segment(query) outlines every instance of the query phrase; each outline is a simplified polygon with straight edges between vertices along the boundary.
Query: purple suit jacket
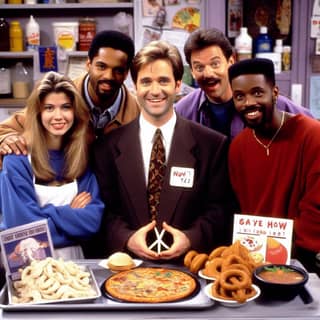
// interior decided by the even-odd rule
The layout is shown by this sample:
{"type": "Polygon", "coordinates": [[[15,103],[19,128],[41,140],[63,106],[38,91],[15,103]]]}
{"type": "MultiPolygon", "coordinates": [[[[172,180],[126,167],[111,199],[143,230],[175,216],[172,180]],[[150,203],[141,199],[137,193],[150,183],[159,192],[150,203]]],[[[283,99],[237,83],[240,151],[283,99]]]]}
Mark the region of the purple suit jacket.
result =
{"type": "MultiPolygon", "coordinates": [[[[231,193],[227,167],[227,155],[228,143],[226,137],[213,130],[178,116],[173,137],[161,198],[159,218],[158,223],[165,221],[174,227],[184,231],[190,239],[193,248],[202,252],[209,252],[215,247],[222,244],[225,239],[226,230],[229,226],[231,213],[229,209],[231,193]],[[195,168],[193,188],[174,187],[169,184],[171,166],[195,168]]],[[[94,162],[93,166],[99,184],[102,197],[106,205],[106,212],[104,221],[102,225],[102,232],[106,248],[106,254],[125,249],[128,238],[138,229],[151,221],[148,210],[146,184],[139,137],[139,117],[132,122],[113,131],[94,144],[94,162]]]]}

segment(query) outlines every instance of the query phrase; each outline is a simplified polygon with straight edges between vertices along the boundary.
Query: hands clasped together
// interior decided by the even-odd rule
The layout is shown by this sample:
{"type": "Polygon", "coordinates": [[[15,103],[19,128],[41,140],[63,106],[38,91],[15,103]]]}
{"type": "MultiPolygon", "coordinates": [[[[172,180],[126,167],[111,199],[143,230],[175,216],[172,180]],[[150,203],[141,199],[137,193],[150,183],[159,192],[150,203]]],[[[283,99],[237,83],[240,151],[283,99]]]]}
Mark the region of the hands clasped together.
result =
{"type": "Polygon", "coordinates": [[[190,247],[190,241],[186,235],[181,231],[169,225],[165,222],[163,222],[162,227],[163,228],[160,233],[156,227],[156,221],[153,221],[148,224],[142,227],[135,232],[129,239],[127,243],[127,246],[129,250],[138,256],[144,259],[155,260],[163,259],[168,260],[179,257],[187,251],[190,247]],[[169,247],[162,241],[162,237],[165,232],[169,232],[172,236],[173,240],[171,247],[169,247]],[[148,233],[154,231],[156,233],[157,239],[154,243],[148,246],[146,242],[147,236],[148,233]],[[151,250],[156,246],[157,251],[151,250]],[[167,250],[162,250],[164,248],[167,250]]]}

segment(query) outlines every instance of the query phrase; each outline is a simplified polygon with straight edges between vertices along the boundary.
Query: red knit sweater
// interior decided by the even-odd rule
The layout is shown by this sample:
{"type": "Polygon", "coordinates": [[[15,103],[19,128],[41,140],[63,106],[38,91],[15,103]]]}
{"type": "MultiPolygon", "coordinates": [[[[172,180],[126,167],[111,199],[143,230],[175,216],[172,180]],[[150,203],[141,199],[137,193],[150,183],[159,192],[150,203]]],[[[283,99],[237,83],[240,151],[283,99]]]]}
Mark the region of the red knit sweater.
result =
{"type": "MultiPolygon", "coordinates": [[[[231,183],[237,196],[243,213],[250,214],[294,219],[295,245],[316,252],[320,252],[320,122],[302,115],[297,115],[287,121],[270,147],[270,155],[267,156],[266,151],[254,138],[252,130],[247,128],[242,131],[231,143],[229,155],[229,166],[231,183]]],[[[266,146],[270,140],[265,140],[259,138],[266,146]]]]}

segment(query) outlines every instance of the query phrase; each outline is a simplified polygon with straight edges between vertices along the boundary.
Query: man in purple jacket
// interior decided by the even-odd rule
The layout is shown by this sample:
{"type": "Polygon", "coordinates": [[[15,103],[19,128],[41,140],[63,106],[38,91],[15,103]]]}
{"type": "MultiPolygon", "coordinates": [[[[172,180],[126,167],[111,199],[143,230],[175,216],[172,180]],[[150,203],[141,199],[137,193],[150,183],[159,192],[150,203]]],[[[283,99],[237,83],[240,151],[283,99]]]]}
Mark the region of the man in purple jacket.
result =
{"type": "MultiPolygon", "coordinates": [[[[235,61],[233,47],[225,35],[218,29],[213,28],[211,29],[198,29],[191,34],[185,44],[184,49],[186,60],[190,66],[192,75],[198,84],[199,88],[190,93],[179,101],[175,106],[177,113],[186,118],[200,123],[208,127],[216,130],[228,136],[231,141],[244,127],[243,123],[235,109],[232,97],[232,91],[229,83],[228,74],[228,69],[235,61]]],[[[277,108],[294,114],[301,113],[313,117],[308,109],[294,104],[292,101],[285,97],[280,95],[277,100],[277,108]]]]}

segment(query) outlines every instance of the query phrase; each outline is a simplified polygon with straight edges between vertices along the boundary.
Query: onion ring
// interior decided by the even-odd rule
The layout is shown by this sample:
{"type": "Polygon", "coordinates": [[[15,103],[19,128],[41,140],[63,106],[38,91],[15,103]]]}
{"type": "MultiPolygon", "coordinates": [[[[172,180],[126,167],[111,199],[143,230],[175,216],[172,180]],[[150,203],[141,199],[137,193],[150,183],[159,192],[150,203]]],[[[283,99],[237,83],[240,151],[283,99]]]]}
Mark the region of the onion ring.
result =
{"type": "Polygon", "coordinates": [[[226,289],[229,290],[235,290],[242,289],[248,287],[250,287],[252,283],[250,277],[243,271],[241,270],[231,269],[221,273],[220,278],[221,285],[226,289]]]}

